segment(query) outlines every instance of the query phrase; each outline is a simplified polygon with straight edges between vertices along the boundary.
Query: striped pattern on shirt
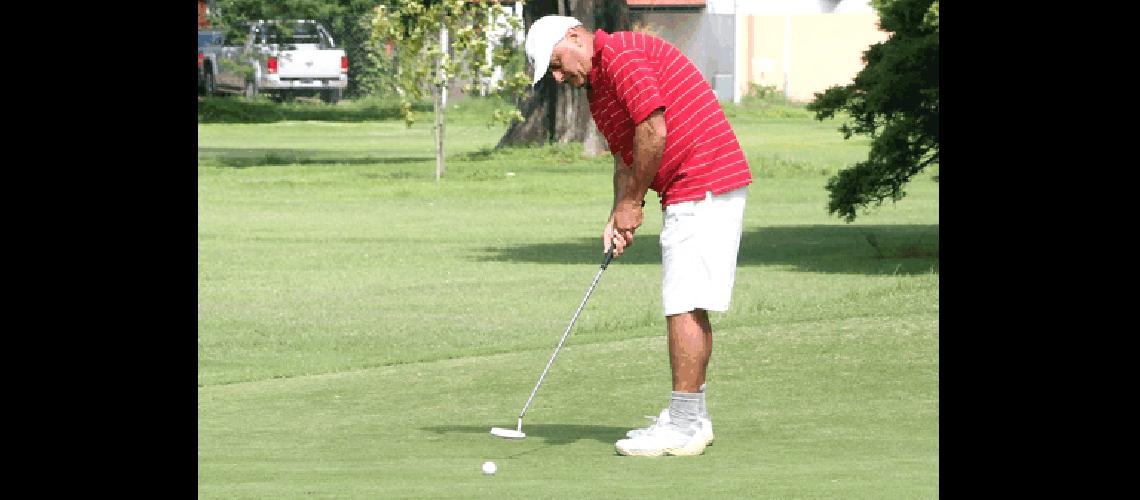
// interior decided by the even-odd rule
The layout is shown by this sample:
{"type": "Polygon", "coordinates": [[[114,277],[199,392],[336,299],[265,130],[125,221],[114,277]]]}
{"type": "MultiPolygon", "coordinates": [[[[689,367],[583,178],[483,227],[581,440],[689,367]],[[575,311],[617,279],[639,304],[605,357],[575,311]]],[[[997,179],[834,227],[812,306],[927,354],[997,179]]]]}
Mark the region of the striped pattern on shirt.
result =
{"type": "Polygon", "coordinates": [[[590,72],[590,109],[596,125],[605,137],[613,154],[627,165],[633,164],[633,140],[635,125],[646,119],[655,110],[664,106],[667,136],[661,164],[650,187],[659,194],[662,208],[670,204],[703,199],[707,190],[719,194],[751,184],[752,178],[745,156],[710,86],[688,58],[665,40],[645,33],[625,32],[607,33],[600,29],[595,32],[593,66],[590,72]]]}

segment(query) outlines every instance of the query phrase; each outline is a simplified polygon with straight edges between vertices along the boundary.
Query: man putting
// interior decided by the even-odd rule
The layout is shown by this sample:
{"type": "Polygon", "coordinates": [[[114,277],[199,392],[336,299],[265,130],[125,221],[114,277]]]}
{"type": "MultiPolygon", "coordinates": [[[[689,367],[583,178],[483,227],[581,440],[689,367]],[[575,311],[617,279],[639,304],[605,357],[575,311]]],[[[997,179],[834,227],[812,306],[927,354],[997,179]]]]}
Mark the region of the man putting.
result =
{"type": "Polygon", "coordinates": [[[662,302],[667,325],[672,384],[671,403],[650,427],[632,430],[615,444],[619,453],[632,456],[699,455],[714,438],[705,403],[705,377],[712,349],[712,330],[706,311],[726,312],[730,304],[747,191],[752,179],[746,158],[712,90],[689,59],[667,41],[644,33],[587,31],[576,18],[548,15],[534,22],[526,36],[525,51],[534,69],[533,86],[549,72],[555,83],[586,87],[592,118],[607,140],[614,159],[612,213],[602,233],[604,253],[613,245],[616,259],[634,242],[635,233],[643,221],[644,196],[650,187],[658,194],[664,214],[660,241],[663,261],[662,302]]]}

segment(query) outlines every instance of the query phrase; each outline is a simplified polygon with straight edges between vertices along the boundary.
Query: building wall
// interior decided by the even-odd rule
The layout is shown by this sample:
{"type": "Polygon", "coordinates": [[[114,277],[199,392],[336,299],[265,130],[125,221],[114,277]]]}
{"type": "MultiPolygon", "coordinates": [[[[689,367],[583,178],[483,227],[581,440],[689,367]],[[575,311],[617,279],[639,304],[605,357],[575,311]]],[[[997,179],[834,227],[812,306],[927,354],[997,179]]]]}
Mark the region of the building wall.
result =
{"type": "Polygon", "coordinates": [[[890,34],[878,29],[878,15],[872,13],[846,13],[763,15],[739,15],[737,26],[737,52],[738,92],[747,93],[750,84],[771,85],[794,101],[811,101],[815,92],[821,92],[832,85],[848,85],[863,67],[862,54],[870,45],[886,40],[890,34]]]}
{"type": "Polygon", "coordinates": [[[729,78],[728,82],[718,93],[719,98],[729,100],[733,99],[731,82],[736,56],[735,41],[733,37],[734,19],[732,15],[715,14],[703,9],[684,9],[682,10],[633,10],[632,14],[637,23],[676,47],[691,60],[707,82],[717,91],[717,78],[729,78]]]}
{"type": "Polygon", "coordinates": [[[842,13],[875,13],[868,0],[708,0],[709,8],[727,9],[739,14],[750,15],[778,15],[801,14],[842,13]]]}
{"type": "Polygon", "coordinates": [[[878,29],[878,17],[868,0],[707,0],[703,2],[683,0],[639,0],[630,4],[632,19],[674,45],[690,58],[721,99],[739,102],[753,84],[773,86],[792,100],[804,102],[814,99],[814,94],[834,85],[847,85],[863,67],[862,54],[870,45],[886,40],[889,34],[878,29]]]}
{"type": "Polygon", "coordinates": [[[732,0],[736,13],[747,15],[774,15],[797,14],[809,14],[831,12],[837,3],[835,0],[732,0]]]}

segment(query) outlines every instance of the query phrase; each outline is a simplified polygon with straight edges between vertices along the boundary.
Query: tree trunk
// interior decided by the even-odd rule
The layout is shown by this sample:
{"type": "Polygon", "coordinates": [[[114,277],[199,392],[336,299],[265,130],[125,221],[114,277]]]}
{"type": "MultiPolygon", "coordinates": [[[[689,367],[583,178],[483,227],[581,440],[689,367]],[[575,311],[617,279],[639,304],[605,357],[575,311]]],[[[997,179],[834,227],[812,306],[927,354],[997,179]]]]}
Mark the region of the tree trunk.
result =
{"type": "MultiPolygon", "coordinates": [[[[433,103],[435,123],[433,129],[436,142],[436,180],[438,184],[445,170],[444,159],[444,140],[447,87],[448,78],[442,85],[433,82],[433,103]]],[[[440,46],[446,49],[448,45],[447,41],[448,37],[447,28],[443,27],[440,32],[440,46]]],[[[437,79],[442,73],[442,55],[435,63],[437,79]]]]}
{"type": "MultiPolygon", "coordinates": [[[[498,146],[577,142],[585,142],[585,155],[594,156],[605,151],[605,141],[598,132],[590,114],[586,90],[555,84],[548,75],[536,89],[531,88],[518,106],[524,117],[523,121],[512,124],[499,142],[498,146]]],[[[581,21],[586,29],[592,31],[597,27],[609,32],[629,29],[629,11],[626,0],[534,0],[526,3],[523,9],[524,24],[527,29],[540,17],[551,14],[571,16],[581,21]]],[[[532,72],[532,68],[528,63],[527,70],[532,72]]]]}
{"type": "Polygon", "coordinates": [[[496,147],[520,145],[543,145],[549,140],[553,126],[555,114],[553,113],[555,98],[552,85],[540,85],[537,89],[531,88],[519,103],[519,109],[524,117],[524,121],[512,123],[496,147]]]}
{"type": "Polygon", "coordinates": [[[444,93],[447,88],[439,85],[433,85],[434,118],[435,120],[433,128],[436,151],[436,166],[435,179],[438,184],[444,172],[444,130],[446,106],[444,100],[444,93]]]}
{"type": "Polygon", "coordinates": [[[608,145],[604,137],[593,124],[591,119],[591,126],[587,130],[586,137],[583,142],[583,156],[591,158],[604,154],[608,149],[608,145]]]}
{"type": "Polygon", "coordinates": [[[617,31],[629,31],[632,26],[630,16],[630,11],[626,0],[595,0],[601,4],[595,13],[595,23],[603,30],[610,33],[617,31]]]}

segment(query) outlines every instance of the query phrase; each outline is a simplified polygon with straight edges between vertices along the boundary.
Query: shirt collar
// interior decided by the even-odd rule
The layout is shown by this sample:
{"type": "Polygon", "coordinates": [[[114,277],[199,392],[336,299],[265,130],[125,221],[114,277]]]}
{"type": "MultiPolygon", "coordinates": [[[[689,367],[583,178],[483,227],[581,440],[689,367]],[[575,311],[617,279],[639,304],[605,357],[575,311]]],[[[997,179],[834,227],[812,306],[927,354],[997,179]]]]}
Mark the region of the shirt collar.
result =
{"type": "Polygon", "coordinates": [[[595,81],[597,77],[599,69],[601,65],[602,50],[612,36],[601,29],[597,29],[594,34],[593,45],[593,54],[591,59],[592,65],[591,69],[588,74],[588,78],[590,82],[591,86],[595,86],[595,81]]]}

